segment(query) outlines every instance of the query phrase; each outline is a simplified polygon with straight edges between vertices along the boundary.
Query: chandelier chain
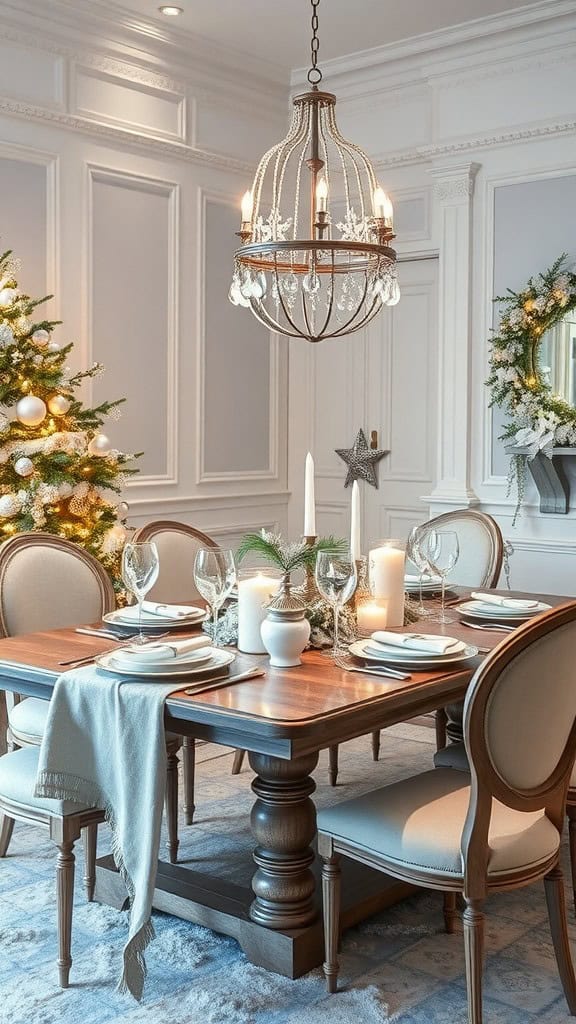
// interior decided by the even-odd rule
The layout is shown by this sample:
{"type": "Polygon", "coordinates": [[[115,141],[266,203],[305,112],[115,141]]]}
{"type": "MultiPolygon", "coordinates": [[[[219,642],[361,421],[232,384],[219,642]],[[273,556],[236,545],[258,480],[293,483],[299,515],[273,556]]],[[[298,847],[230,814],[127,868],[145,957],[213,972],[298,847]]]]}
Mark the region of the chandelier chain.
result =
{"type": "Polygon", "coordinates": [[[310,84],[317,86],[322,79],[322,72],[317,66],[319,47],[319,43],[318,32],[319,22],[317,10],[321,0],[311,0],[312,11],[311,24],[312,31],[311,48],[311,67],[308,73],[307,77],[310,84]]]}

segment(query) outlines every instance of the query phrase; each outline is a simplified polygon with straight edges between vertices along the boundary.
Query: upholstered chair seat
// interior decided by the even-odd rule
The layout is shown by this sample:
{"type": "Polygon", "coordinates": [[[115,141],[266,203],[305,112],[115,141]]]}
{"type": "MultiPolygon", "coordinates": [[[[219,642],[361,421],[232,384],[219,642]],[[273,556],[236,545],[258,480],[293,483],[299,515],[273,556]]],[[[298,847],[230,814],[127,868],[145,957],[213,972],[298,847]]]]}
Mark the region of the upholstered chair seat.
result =
{"type": "Polygon", "coordinates": [[[36,698],[26,698],[8,709],[8,724],[13,740],[17,743],[39,745],[45,730],[49,707],[49,702],[45,700],[36,698]]]}
{"type": "Polygon", "coordinates": [[[83,834],[85,851],[85,866],[84,883],[88,902],[93,899],[95,883],[96,835],[98,824],[105,819],[103,811],[72,802],[36,797],[34,793],[38,767],[39,747],[29,746],[0,756],[0,859],[6,855],[15,820],[19,820],[47,828],[58,849],[56,878],[59,957],[57,961],[60,985],[64,988],[68,987],[71,964],[71,943],[75,861],[73,850],[75,841],[83,834]]]}
{"type": "Polygon", "coordinates": [[[39,747],[26,747],[0,757],[0,795],[5,799],[12,802],[45,811],[49,814],[69,815],[86,808],[74,802],[37,797],[34,794],[38,765],[39,747]]]}
{"type": "MultiPolygon", "coordinates": [[[[427,874],[463,880],[463,866],[461,848],[462,834],[470,802],[470,777],[447,769],[435,769],[321,811],[318,817],[318,829],[329,833],[342,841],[353,841],[355,849],[362,847],[377,853],[382,862],[387,862],[401,872],[403,866],[427,874]]],[[[493,799],[488,837],[489,856],[487,870],[488,876],[501,878],[509,873],[530,869],[549,860],[559,850],[559,833],[543,811],[527,813],[514,810],[493,799]]]]}
{"type": "Polygon", "coordinates": [[[464,747],[447,749],[454,767],[440,767],[322,811],[318,817],[318,850],[322,860],[325,950],[324,970],[329,991],[337,991],[342,879],[340,862],[342,855],[397,879],[443,892],[446,932],[453,933],[459,892],[464,900],[463,924],[469,1024],[483,1024],[482,987],[486,896],[543,880],[552,940],[560,977],[571,1016],[576,1016],[576,981],[569,942],[560,853],[567,793],[569,813],[576,747],[576,689],[573,684],[574,645],[576,641],[576,601],[533,618],[500,643],[477,670],[468,687],[463,717],[464,747]],[[470,771],[454,770],[466,758],[470,771]]]}

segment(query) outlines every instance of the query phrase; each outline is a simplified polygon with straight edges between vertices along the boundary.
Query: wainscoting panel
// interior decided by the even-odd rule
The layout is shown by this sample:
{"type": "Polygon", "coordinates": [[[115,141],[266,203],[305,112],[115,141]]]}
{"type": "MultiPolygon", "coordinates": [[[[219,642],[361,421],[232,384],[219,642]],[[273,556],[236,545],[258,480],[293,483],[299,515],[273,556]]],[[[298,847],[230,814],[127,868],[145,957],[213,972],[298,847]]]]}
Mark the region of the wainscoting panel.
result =
{"type": "Polygon", "coordinates": [[[93,397],[96,402],[112,397],[112,381],[127,399],[130,415],[114,425],[114,440],[125,452],[144,451],[137,485],[176,482],[176,435],[177,410],[175,363],[178,314],[177,295],[178,239],[178,186],[171,183],[92,166],[88,168],[89,182],[89,269],[90,347],[93,358],[104,363],[108,372],[105,378],[94,380],[93,397]]]}
{"type": "Polygon", "coordinates": [[[238,208],[226,197],[202,193],[201,280],[199,291],[204,298],[199,354],[200,414],[198,418],[199,464],[198,484],[219,483],[230,481],[278,479],[278,433],[279,397],[278,340],[270,337],[269,332],[256,321],[249,310],[232,306],[227,297],[233,270],[233,252],[237,242],[234,232],[238,230],[238,208]]]}
{"type": "Polygon", "coordinates": [[[186,102],[185,97],[169,90],[156,88],[127,80],[114,75],[90,68],[76,67],[73,76],[73,104],[77,113],[102,123],[117,125],[138,131],[183,141],[186,133],[186,102]]]}
{"type": "Polygon", "coordinates": [[[0,96],[7,97],[22,101],[36,102],[51,108],[61,108],[63,104],[63,90],[64,64],[62,58],[52,53],[43,52],[17,44],[11,41],[1,41],[0,46],[0,96]]]}
{"type": "MultiPolygon", "coordinates": [[[[56,212],[57,162],[50,155],[22,148],[0,144],[0,195],[10,199],[2,203],[2,214],[0,226],[0,249],[13,248],[23,267],[23,275],[20,280],[21,286],[33,296],[42,296],[54,290],[56,277],[56,212]]],[[[42,316],[55,316],[55,308],[52,302],[42,307],[42,316]]]]}

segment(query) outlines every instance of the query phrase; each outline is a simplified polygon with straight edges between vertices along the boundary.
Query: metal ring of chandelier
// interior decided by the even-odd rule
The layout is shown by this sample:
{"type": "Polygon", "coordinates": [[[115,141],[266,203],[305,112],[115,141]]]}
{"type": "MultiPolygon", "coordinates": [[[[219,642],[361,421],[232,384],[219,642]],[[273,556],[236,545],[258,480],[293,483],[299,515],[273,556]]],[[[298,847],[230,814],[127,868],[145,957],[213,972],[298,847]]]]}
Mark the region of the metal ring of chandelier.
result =
{"type": "Polygon", "coordinates": [[[274,332],[315,342],[352,333],[368,325],[384,304],[395,305],[400,296],[396,273],[396,254],[389,244],[394,237],[391,200],[379,186],[372,165],[361,148],[342,137],[335,120],[336,96],[317,88],[322,75],[318,67],[317,0],[312,0],[312,64],[308,79],[314,83],[310,91],[295,97],[293,115],[287,136],[262,157],[250,192],[242,200],[241,246],[235,252],[235,270],[228,298],[236,305],[249,307],[260,322],[274,332]]]}

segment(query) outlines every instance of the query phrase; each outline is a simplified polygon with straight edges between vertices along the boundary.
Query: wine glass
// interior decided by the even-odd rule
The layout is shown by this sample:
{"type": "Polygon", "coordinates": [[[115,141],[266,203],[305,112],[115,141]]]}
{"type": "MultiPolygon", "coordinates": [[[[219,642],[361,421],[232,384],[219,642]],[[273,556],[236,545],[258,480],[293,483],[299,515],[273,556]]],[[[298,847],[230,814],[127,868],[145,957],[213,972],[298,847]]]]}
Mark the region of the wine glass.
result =
{"type": "Polygon", "coordinates": [[[237,581],[237,576],[233,550],[215,547],[208,547],[197,550],[194,567],[194,579],[197,590],[206,601],[210,608],[214,625],[213,646],[218,648],[218,613],[225,600],[230,594],[237,581]]]}
{"type": "Polygon", "coordinates": [[[446,615],[445,608],[445,583],[446,577],[456,564],[459,556],[459,545],[457,533],[453,531],[429,529],[426,534],[423,543],[423,549],[430,568],[441,576],[442,586],[441,610],[438,620],[442,625],[456,620],[446,615]]]}
{"type": "Polygon", "coordinates": [[[146,640],[142,630],[142,614],[144,598],[157,580],[159,572],[159,559],[158,552],[155,542],[147,542],[135,543],[129,542],[124,546],[122,561],[122,577],[125,585],[136,597],[138,604],[138,634],[137,643],[142,643],[146,640]]]}
{"type": "Polygon", "coordinates": [[[354,594],[357,585],[356,564],[349,551],[339,554],[334,554],[327,551],[320,551],[317,557],[315,569],[315,578],[318,589],[321,594],[332,607],[334,616],[334,638],[332,656],[336,659],[339,643],[339,614],[342,607],[354,594]]]}
{"type": "Polygon", "coordinates": [[[428,617],[433,614],[431,610],[424,605],[423,598],[423,580],[425,573],[430,571],[430,565],[426,556],[425,550],[426,538],[429,528],[428,524],[420,524],[412,529],[410,533],[407,545],[407,556],[413,563],[418,570],[419,574],[419,604],[417,610],[420,617],[428,617]]]}

